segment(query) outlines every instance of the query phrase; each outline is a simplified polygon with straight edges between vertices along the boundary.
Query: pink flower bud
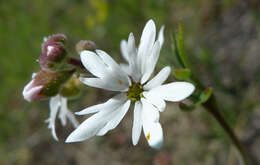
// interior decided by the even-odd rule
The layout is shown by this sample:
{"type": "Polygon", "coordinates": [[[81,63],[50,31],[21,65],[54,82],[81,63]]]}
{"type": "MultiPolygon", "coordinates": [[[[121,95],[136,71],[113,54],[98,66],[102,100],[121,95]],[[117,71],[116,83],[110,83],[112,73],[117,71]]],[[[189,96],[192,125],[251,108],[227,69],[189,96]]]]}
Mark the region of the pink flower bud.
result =
{"type": "Polygon", "coordinates": [[[84,50],[91,50],[92,51],[96,49],[96,45],[93,41],[87,40],[82,40],[77,43],[75,48],[78,53],[79,53],[84,50]]]}
{"type": "Polygon", "coordinates": [[[42,45],[42,53],[39,58],[38,60],[42,69],[44,70],[48,70],[55,71],[60,68],[63,64],[64,60],[65,59],[67,54],[65,49],[64,44],[66,40],[66,36],[62,34],[55,34],[45,39],[42,45]]]}
{"type": "Polygon", "coordinates": [[[36,85],[35,79],[33,78],[37,75],[34,75],[37,73],[33,73],[32,80],[24,87],[23,92],[24,99],[30,102],[33,101],[39,100],[43,97],[40,94],[44,86],[42,85],[36,85]]]}
{"type": "Polygon", "coordinates": [[[42,71],[41,71],[37,73],[32,76],[32,80],[24,87],[23,94],[25,100],[30,101],[38,101],[42,99],[48,98],[52,96],[54,96],[58,94],[62,85],[66,83],[66,82],[72,75],[75,71],[74,69],[72,70],[56,72],[42,71]]]}

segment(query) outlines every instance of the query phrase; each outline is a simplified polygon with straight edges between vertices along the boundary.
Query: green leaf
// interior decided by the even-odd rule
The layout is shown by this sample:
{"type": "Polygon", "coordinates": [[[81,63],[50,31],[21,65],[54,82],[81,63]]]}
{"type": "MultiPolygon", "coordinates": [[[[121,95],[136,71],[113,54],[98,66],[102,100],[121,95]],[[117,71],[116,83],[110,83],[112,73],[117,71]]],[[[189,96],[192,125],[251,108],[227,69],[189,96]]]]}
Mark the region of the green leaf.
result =
{"type": "Polygon", "coordinates": [[[180,56],[179,50],[176,37],[176,36],[175,32],[172,36],[173,46],[172,46],[174,50],[176,57],[178,61],[181,66],[181,67],[185,68],[185,66],[180,56]]]}
{"type": "Polygon", "coordinates": [[[174,72],[174,76],[179,80],[186,80],[186,81],[190,80],[191,76],[192,73],[191,73],[190,69],[186,69],[188,68],[184,69],[176,69],[174,72]]]}
{"type": "Polygon", "coordinates": [[[207,88],[200,94],[198,103],[196,104],[203,104],[204,103],[211,97],[212,93],[212,88],[207,88]]]}
{"type": "Polygon", "coordinates": [[[177,43],[178,45],[179,55],[185,68],[190,68],[190,66],[185,52],[184,45],[184,34],[183,25],[181,21],[178,24],[179,29],[179,33],[177,43]]]}

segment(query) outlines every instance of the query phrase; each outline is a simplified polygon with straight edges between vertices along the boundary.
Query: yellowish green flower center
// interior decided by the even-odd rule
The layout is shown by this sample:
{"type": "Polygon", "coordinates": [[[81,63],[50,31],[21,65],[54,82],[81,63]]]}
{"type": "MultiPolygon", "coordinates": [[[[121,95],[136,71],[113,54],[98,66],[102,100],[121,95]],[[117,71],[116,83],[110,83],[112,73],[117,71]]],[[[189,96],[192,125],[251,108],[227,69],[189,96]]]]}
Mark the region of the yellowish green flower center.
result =
{"type": "Polygon", "coordinates": [[[128,99],[133,101],[137,101],[141,99],[141,97],[143,97],[142,93],[144,90],[143,91],[143,87],[140,83],[136,83],[134,84],[130,87],[129,88],[128,92],[127,93],[128,99]]]}

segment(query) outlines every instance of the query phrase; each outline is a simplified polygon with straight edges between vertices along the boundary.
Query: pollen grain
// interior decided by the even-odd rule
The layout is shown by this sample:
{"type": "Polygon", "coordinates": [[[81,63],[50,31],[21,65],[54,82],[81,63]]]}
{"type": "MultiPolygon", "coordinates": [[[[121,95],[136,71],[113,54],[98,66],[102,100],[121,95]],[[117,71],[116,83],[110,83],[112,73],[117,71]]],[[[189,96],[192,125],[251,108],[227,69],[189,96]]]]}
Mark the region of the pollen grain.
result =
{"type": "Polygon", "coordinates": [[[150,133],[151,132],[149,132],[146,137],[147,141],[151,140],[150,139],[150,135],[151,137],[150,133]]]}

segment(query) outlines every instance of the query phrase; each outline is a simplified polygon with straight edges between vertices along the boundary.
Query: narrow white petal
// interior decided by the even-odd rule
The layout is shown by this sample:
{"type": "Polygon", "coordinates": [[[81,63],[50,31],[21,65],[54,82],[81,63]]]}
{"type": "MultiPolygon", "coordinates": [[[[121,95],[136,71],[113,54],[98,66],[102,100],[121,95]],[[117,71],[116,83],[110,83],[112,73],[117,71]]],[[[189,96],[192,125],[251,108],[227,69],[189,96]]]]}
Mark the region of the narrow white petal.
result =
{"type": "MultiPolygon", "coordinates": [[[[136,62],[137,51],[135,43],[135,39],[133,33],[130,33],[128,39],[127,47],[129,58],[129,64],[130,66],[135,67],[137,60],[136,62]]],[[[133,67],[132,69],[134,69],[133,67]]]]}
{"type": "Polygon", "coordinates": [[[110,130],[114,129],[121,121],[125,115],[129,108],[130,104],[131,101],[129,100],[127,101],[123,104],[116,110],[110,114],[112,117],[108,123],[97,133],[97,136],[102,136],[108,132],[110,130]]]}
{"type": "Polygon", "coordinates": [[[153,105],[157,108],[158,108],[159,111],[162,112],[165,110],[166,106],[166,104],[164,100],[156,95],[153,95],[152,93],[152,95],[148,92],[143,92],[143,94],[146,99],[149,103],[153,105]]]}
{"type": "Polygon", "coordinates": [[[127,47],[128,49],[127,48],[128,52],[129,56],[130,54],[129,59],[131,58],[131,60],[135,59],[137,57],[134,57],[138,54],[136,54],[137,52],[135,43],[135,39],[133,33],[130,33],[128,39],[127,47]]]}
{"type": "Polygon", "coordinates": [[[159,110],[145,99],[143,98],[141,99],[142,107],[142,116],[143,120],[142,118],[143,121],[150,120],[152,122],[158,122],[159,120],[159,110]]]}
{"type": "Polygon", "coordinates": [[[160,45],[159,41],[156,41],[154,45],[150,56],[145,59],[145,64],[144,69],[142,73],[143,73],[143,76],[141,80],[141,84],[145,83],[150,77],[153,72],[159,57],[160,53],[160,45]]]}
{"type": "Polygon", "coordinates": [[[75,129],[76,128],[77,128],[79,124],[79,123],[75,117],[73,113],[68,110],[67,113],[67,117],[70,121],[75,129]]]}
{"type": "Polygon", "coordinates": [[[162,147],[163,143],[163,133],[161,125],[159,122],[152,122],[148,120],[149,121],[144,121],[143,126],[144,133],[147,141],[148,141],[148,143],[152,148],[156,149],[160,149],[162,147]]]}
{"type": "Polygon", "coordinates": [[[67,117],[72,124],[75,129],[79,124],[77,120],[74,115],[75,114],[72,114],[68,108],[67,103],[67,99],[61,96],[60,95],[61,99],[61,107],[59,113],[59,118],[63,126],[65,126],[67,121],[67,117]]]}
{"type": "MultiPolygon", "coordinates": [[[[73,131],[66,140],[67,143],[74,142],[79,142],[90,138],[98,134],[99,131],[106,126],[106,125],[115,115],[117,111],[113,110],[112,112],[108,110],[104,111],[101,111],[95,114],[86,120],[76,128],[77,129],[73,131]]],[[[125,103],[122,103],[122,105],[125,105],[125,103]]]]}
{"type": "Polygon", "coordinates": [[[127,44],[126,40],[122,40],[120,43],[120,47],[123,58],[129,63],[129,58],[127,44]]]}
{"type": "Polygon", "coordinates": [[[132,140],[134,147],[138,142],[141,134],[142,128],[142,105],[140,101],[138,101],[135,103],[134,112],[133,122],[132,135],[132,140]]]}
{"type": "Polygon", "coordinates": [[[80,82],[81,81],[85,84],[89,86],[103,89],[113,91],[127,91],[128,87],[129,86],[125,86],[119,79],[118,81],[110,77],[107,77],[103,79],[97,78],[80,78],[80,82]]]}
{"type": "Polygon", "coordinates": [[[161,85],[163,83],[164,83],[170,74],[171,70],[172,69],[168,66],[165,67],[152,79],[146,84],[144,85],[144,89],[146,90],[150,90],[161,85]]]}
{"type": "Polygon", "coordinates": [[[164,33],[163,35],[165,27],[164,24],[160,29],[158,36],[158,41],[160,42],[160,46],[161,48],[164,42],[164,33]]]}
{"type": "Polygon", "coordinates": [[[57,114],[61,104],[60,101],[60,96],[58,95],[56,96],[51,98],[49,103],[50,109],[50,116],[48,120],[47,118],[47,122],[50,124],[48,126],[51,131],[53,137],[57,142],[58,140],[55,129],[55,122],[57,114]]]}
{"type": "Polygon", "coordinates": [[[194,85],[190,83],[186,82],[175,82],[167,84],[166,84],[153,89],[150,92],[149,90],[150,95],[152,95],[160,97],[167,101],[171,101],[176,102],[184,100],[186,98],[192,94],[195,89],[194,85]]]}
{"type": "Polygon", "coordinates": [[[62,126],[65,126],[67,122],[67,118],[66,118],[68,110],[67,103],[67,99],[62,97],[61,95],[60,99],[61,97],[61,105],[59,114],[59,118],[61,122],[62,126]]]}
{"type": "Polygon", "coordinates": [[[85,68],[90,72],[97,77],[101,78],[107,75],[107,70],[106,66],[100,57],[93,52],[85,50],[80,53],[81,61],[85,68]]]}
{"type": "Polygon", "coordinates": [[[131,75],[131,76],[135,82],[139,82],[141,78],[141,61],[138,60],[137,55],[137,51],[135,43],[135,41],[133,33],[131,33],[129,34],[128,43],[128,47],[129,61],[129,65],[130,69],[129,70],[131,71],[129,75],[131,75]]]}
{"type": "Polygon", "coordinates": [[[122,94],[119,94],[110,99],[104,103],[92,106],[89,107],[79,112],[76,112],[77,115],[84,115],[92,113],[95,113],[101,111],[107,111],[116,109],[121,105],[127,100],[127,96],[125,94],[121,93],[122,94]]]}
{"type": "Polygon", "coordinates": [[[114,60],[105,52],[101,50],[96,50],[97,53],[103,61],[108,67],[111,71],[111,73],[112,74],[108,75],[105,77],[109,76],[111,78],[113,77],[117,82],[121,81],[121,84],[118,85],[125,86],[129,86],[131,85],[128,76],[114,60]]]}
{"type": "Polygon", "coordinates": [[[101,112],[92,116],[79,125],[67,138],[65,142],[68,143],[74,142],[78,142],[83,141],[92,137],[95,136],[100,129],[105,126],[107,120],[106,118],[108,114],[106,113],[101,113],[101,112]]]}
{"type": "Polygon", "coordinates": [[[121,70],[121,69],[117,63],[104,51],[100,50],[96,50],[96,52],[100,57],[105,64],[112,69],[117,69],[121,70]]]}
{"type": "Polygon", "coordinates": [[[153,20],[149,20],[146,24],[142,33],[142,34],[139,47],[138,50],[138,59],[141,63],[142,67],[141,66],[142,72],[143,72],[147,58],[149,57],[155,40],[156,30],[155,24],[153,20]]]}
{"type": "Polygon", "coordinates": [[[132,71],[131,72],[131,67],[127,64],[125,64],[121,63],[120,66],[123,71],[129,75],[131,75],[132,71]]]}

